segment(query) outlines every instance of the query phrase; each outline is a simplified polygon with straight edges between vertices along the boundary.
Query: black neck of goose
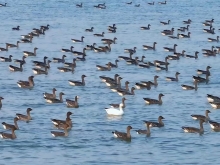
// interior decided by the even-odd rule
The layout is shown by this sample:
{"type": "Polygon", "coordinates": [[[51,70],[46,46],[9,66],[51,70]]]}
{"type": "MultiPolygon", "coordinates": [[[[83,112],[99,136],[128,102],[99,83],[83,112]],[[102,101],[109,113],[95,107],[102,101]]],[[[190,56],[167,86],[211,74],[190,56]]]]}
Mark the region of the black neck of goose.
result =
{"type": "Polygon", "coordinates": [[[2,107],[2,101],[0,99],[0,110],[2,107]]]}
{"type": "Polygon", "coordinates": [[[132,59],[132,53],[130,53],[130,59],[132,59]]]}
{"type": "Polygon", "coordinates": [[[131,94],[134,95],[134,88],[131,89],[131,94]]]}
{"type": "Polygon", "coordinates": [[[198,53],[196,51],[195,55],[195,59],[199,58],[198,57],[198,53]]]}
{"type": "Polygon", "coordinates": [[[83,55],[87,54],[86,53],[86,49],[83,49],[83,55]]]}
{"type": "Polygon", "coordinates": [[[159,102],[162,103],[162,96],[159,96],[159,102]]]}
{"type": "Polygon", "coordinates": [[[108,67],[109,72],[111,70],[111,66],[109,62],[108,67]]]}
{"type": "Polygon", "coordinates": [[[76,105],[78,103],[78,99],[76,95],[75,100],[76,105]]]}
{"type": "Polygon", "coordinates": [[[130,129],[127,129],[127,138],[131,138],[130,129]]]}
{"type": "Polygon", "coordinates": [[[114,80],[115,78],[115,82],[117,82],[117,75],[115,75],[114,80]]]}
{"type": "Polygon", "coordinates": [[[20,65],[20,69],[24,68],[23,67],[23,63],[21,61],[20,65]]]}
{"type": "Polygon", "coordinates": [[[165,68],[167,72],[168,70],[168,64],[166,62],[165,68]]]}
{"type": "Polygon", "coordinates": [[[121,88],[121,81],[122,80],[118,79],[118,87],[121,88]]]}
{"type": "Polygon", "coordinates": [[[44,64],[46,64],[46,58],[44,58],[44,64]]]}
{"type": "Polygon", "coordinates": [[[197,91],[198,87],[198,83],[199,82],[195,81],[195,91],[197,91]]]}
{"type": "Polygon", "coordinates": [[[19,47],[19,42],[17,42],[17,47],[19,47]]]}
{"type": "Polygon", "coordinates": [[[117,68],[118,66],[118,61],[115,61],[115,64],[117,68]]]}
{"type": "Polygon", "coordinates": [[[64,134],[65,132],[64,136],[68,136],[68,132],[66,126],[64,129],[64,134]]]}
{"type": "Polygon", "coordinates": [[[8,43],[6,46],[6,50],[8,51],[8,43]]]}
{"type": "Polygon", "coordinates": [[[209,117],[208,112],[206,110],[205,116],[208,117],[209,117]]]}
{"type": "Polygon", "coordinates": [[[155,49],[156,45],[156,43],[153,44],[153,49],[155,49]]]}
{"type": "Polygon", "coordinates": [[[62,94],[60,94],[60,95],[59,98],[60,96],[60,101],[63,102],[62,94]]]}
{"type": "Polygon", "coordinates": [[[30,86],[34,86],[34,84],[33,79],[29,78],[29,82],[30,86]]]}
{"type": "Polygon", "coordinates": [[[150,131],[150,127],[148,123],[147,126],[147,136],[149,136],[151,132],[150,131]]]}
{"type": "Polygon", "coordinates": [[[48,66],[44,66],[50,68],[50,62],[48,60],[47,65],[48,66]]]}
{"type": "Polygon", "coordinates": [[[81,37],[81,41],[83,42],[83,37],[81,37]]]}
{"type": "Polygon", "coordinates": [[[200,131],[204,131],[203,124],[202,120],[201,122],[200,120],[200,131]]]}
{"type": "Polygon", "coordinates": [[[154,85],[157,85],[158,84],[157,79],[157,77],[154,77],[154,85]]]}
{"type": "Polygon", "coordinates": [[[125,105],[125,101],[126,100],[122,99],[122,104],[125,105]]]}
{"type": "Polygon", "coordinates": [[[12,139],[15,139],[16,137],[14,130],[13,128],[12,130],[12,139]]]}
{"type": "Polygon", "coordinates": [[[129,91],[129,87],[127,82],[125,85],[127,91],[129,91]]]}
{"type": "Polygon", "coordinates": [[[176,53],[176,46],[174,46],[174,53],[176,53]]]}
{"type": "Polygon", "coordinates": [[[30,112],[31,111],[27,111],[28,120],[29,119],[31,119],[30,112]]]}
{"type": "Polygon", "coordinates": [[[36,49],[34,49],[34,55],[36,55],[36,49]]]}
{"type": "Polygon", "coordinates": [[[161,125],[165,125],[164,124],[161,118],[159,118],[158,121],[161,125]]]}
{"type": "Polygon", "coordinates": [[[19,128],[17,124],[17,120],[14,120],[14,122],[16,129],[20,129],[19,128]]]}
{"type": "Polygon", "coordinates": [[[176,81],[178,81],[178,74],[176,74],[176,81]]]}
{"type": "Polygon", "coordinates": [[[82,84],[85,85],[85,79],[86,78],[82,77],[82,84]]]}
{"type": "Polygon", "coordinates": [[[144,58],[143,56],[140,62],[144,62],[144,58]]]}
{"type": "Polygon", "coordinates": [[[72,52],[73,51],[73,47],[70,47],[70,51],[72,52]]]}
{"type": "Polygon", "coordinates": [[[53,95],[55,96],[56,95],[56,91],[54,89],[53,91],[53,95]]]}

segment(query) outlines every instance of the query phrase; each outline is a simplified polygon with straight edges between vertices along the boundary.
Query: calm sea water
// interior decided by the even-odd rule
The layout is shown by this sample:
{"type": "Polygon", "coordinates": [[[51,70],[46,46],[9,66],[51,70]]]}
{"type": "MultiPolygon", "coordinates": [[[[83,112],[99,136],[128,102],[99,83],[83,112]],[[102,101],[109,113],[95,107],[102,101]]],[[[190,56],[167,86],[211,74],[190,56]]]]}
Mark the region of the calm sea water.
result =
{"type": "MultiPolygon", "coordinates": [[[[140,4],[140,8],[124,4],[128,1],[118,1],[114,0],[106,2],[107,10],[100,10],[92,7],[103,1],[90,1],[82,0],[83,8],[76,8],[75,4],[80,2],[65,0],[57,1],[53,0],[49,1],[7,0],[8,6],[0,8],[1,25],[0,30],[0,47],[4,47],[6,42],[13,43],[20,39],[20,35],[27,34],[32,28],[47,24],[51,25],[45,36],[34,38],[32,44],[20,44],[19,49],[13,48],[6,52],[1,52],[0,56],[7,56],[12,54],[13,58],[20,59],[23,51],[33,51],[34,47],[38,47],[37,56],[32,58],[28,57],[23,73],[11,73],[8,68],[9,63],[0,63],[0,95],[5,98],[3,102],[3,107],[0,113],[0,121],[11,123],[16,113],[26,113],[27,106],[33,108],[32,114],[33,120],[29,123],[19,122],[20,130],[16,132],[17,140],[0,140],[1,152],[0,164],[20,163],[25,164],[95,164],[151,164],[218,164],[219,150],[219,133],[212,132],[208,124],[204,124],[205,132],[203,136],[183,133],[180,126],[199,126],[198,122],[191,120],[191,114],[203,114],[206,109],[211,109],[210,118],[220,122],[220,112],[211,108],[206,99],[206,93],[219,95],[219,57],[208,58],[202,56],[201,49],[219,45],[207,41],[208,37],[216,38],[220,24],[217,14],[219,10],[218,1],[214,0],[191,1],[187,0],[181,1],[169,0],[167,5],[159,5],[149,6],[146,1],[139,0],[134,3],[140,4]],[[52,64],[48,75],[40,75],[35,77],[35,86],[33,90],[25,90],[18,88],[16,82],[20,80],[26,80],[28,76],[32,75],[32,60],[42,60],[44,56],[53,57],[60,57],[64,54],[60,52],[60,48],[69,48],[72,44],[75,50],[81,51],[86,44],[96,43],[102,45],[100,38],[94,37],[92,33],[88,33],[83,30],[94,26],[94,33],[106,32],[105,38],[118,38],[117,44],[112,45],[112,52],[105,54],[100,54],[92,52],[87,52],[87,62],[78,62],[74,74],[68,73],[61,73],[56,69],[63,64],[52,64]],[[123,61],[118,62],[120,67],[109,72],[101,72],[96,70],[95,64],[103,65],[108,62],[113,61],[120,55],[126,55],[122,49],[137,47],[137,52],[134,56],[146,55],[146,61],[164,60],[165,56],[173,54],[162,51],[164,46],[173,47],[174,43],[178,44],[177,51],[186,50],[186,54],[192,54],[196,51],[200,52],[198,60],[182,58],[178,61],[170,61],[170,67],[168,72],[156,72],[154,68],[148,69],[142,69],[135,66],[129,66],[123,61]],[[158,87],[150,90],[135,90],[135,96],[127,96],[125,115],[120,118],[109,118],[104,109],[109,103],[121,103],[121,97],[116,93],[111,92],[99,79],[100,74],[113,77],[116,72],[123,77],[122,85],[126,81],[130,81],[130,87],[142,80],[153,80],[154,75],[160,75],[158,87]],[[50,118],[64,119],[67,111],[73,112],[73,128],[68,138],[53,138],[50,133],[53,128],[50,118]],[[64,104],[46,104],[41,93],[51,91],[53,87],[65,93],[64,99],[68,98],[73,99],[76,95],[80,96],[78,109],[68,109],[64,104]],[[205,69],[207,65],[212,65],[210,84],[200,84],[198,91],[182,91],[180,84],[186,84],[192,85],[192,75],[196,75],[196,69],[205,69]],[[163,30],[184,26],[181,21],[189,19],[193,21],[189,28],[192,34],[190,39],[171,40],[159,33],[163,30]],[[156,120],[160,114],[164,117],[165,127],[161,129],[155,128],[151,130],[151,137],[137,135],[134,130],[145,128],[141,120],[156,120]],[[113,138],[112,132],[113,130],[124,131],[129,124],[133,127],[131,144],[113,138]],[[205,27],[200,23],[207,19],[215,18],[216,35],[206,34],[201,30],[205,27]],[[164,93],[163,106],[146,106],[142,97],[157,98],[159,93],[164,93]],[[68,79],[80,80],[82,74],[87,75],[85,87],[73,87],[68,84],[68,79]],[[170,83],[165,81],[165,76],[173,76],[177,70],[181,73],[179,82],[170,83]],[[152,45],[156,40],[157,44],[157,51],[142,51],[142,44],[152,45]],[[117,33],[107,33],[107,26],[114,24],[118,27],[117,33]],[[80,39],[81,36],[85,36],[85,42],[81,44],[72,43],[71,38],[80,39]],[[147,31],[140,30],[140,26],[146,26],[151,23],[151,30],[147,31]],[[167,26],[160,25],[159,21],[166,21],[171,19],[171,24],[167,26]],[[11,28],[18,25],[22,26],[20,31],[12,31],[11,28]]],[[[67,60],[71,62],[74,55],[65,52],[67,60]]]]}

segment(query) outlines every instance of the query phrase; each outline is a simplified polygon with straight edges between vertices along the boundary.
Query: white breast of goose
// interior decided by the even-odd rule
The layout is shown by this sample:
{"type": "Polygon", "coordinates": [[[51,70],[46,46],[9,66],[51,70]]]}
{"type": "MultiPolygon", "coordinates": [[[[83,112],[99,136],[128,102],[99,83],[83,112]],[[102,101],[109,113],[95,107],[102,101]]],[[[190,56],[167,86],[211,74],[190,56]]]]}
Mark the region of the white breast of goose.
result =
{"type": "Polygon", "coordinates": [[[73,86],[77,85],[74,83],[75,82],[69,81],[69,84],[73,86]]]}

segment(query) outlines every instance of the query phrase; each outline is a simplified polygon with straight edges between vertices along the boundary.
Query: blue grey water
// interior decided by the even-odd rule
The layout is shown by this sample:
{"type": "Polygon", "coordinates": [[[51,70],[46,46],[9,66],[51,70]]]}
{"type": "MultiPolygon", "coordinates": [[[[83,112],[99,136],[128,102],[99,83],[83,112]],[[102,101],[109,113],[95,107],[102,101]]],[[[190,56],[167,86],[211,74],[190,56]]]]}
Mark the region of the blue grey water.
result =
{"type": "MultiPolygon", "coordinates": [[[[12,48],[7,52],[1,52],[0,56],[7,56],[11,54],[17,59],[22,58],[22,51],[33,51],[34,46],[39,48],[36,57],[28,57],[22,73],[11,73],[8,68],[9,63],[0,62],[0,95],[5,98],[0,113],[0,122],[12,123],[16,113],[26,113],[26,108],[31,107],[33,120],[29,123],[19,122],[20,130],[16,131],[17,139],[13,140],[0,139],[1,153],[0,164],[22,163],[23,165],[32,164],[103,164],[164,164],[168,165],[175,164],[218,164],[219,150],[220,145],[219,134],[211,130],[209,124],[204,124],[205,131],[203,135],[183,133],[181,126],[190,126],[199,127],[199,123],[191,118],[190,114],[203,114],[206,109],[211,109],[210,118],[220,122],[220,112],[211,108],[206,98],[206,94],[219,95],[219,57],[203,57],[200,49],[205,48],[210,49],[212,45],[218,46],[218,43],[211,43],[207,41],[208,36],[214,38],[219,34],[220,22],[218,14],[220,10],[218,1],[214,0],[169,0],[166,5],[160,5],[156,2],[154,6],[147,5],[146,1],[138,0],[127,6],[125,0],[121,1],[114,0],[106,2],[107,7],[104,11],[92,7],[105,1],[90,1],[52,0],[48,1],[8,0],[8,7],[0,7],[0,17],[1,21],[0,32],[0,47],[5,47],[5,42],[14,43],[20,39],[20,35],[27,34],[32,28],[47,24],[51,25],[45,36],[34,38],[32,44],[21,44],[18,49],[12,48]],[[36,75],[35,80],[35,87],[31,90],[20,89],[15,82],[19,80],[26,80],[28,76],[33,75],[31,60],[42,60],[44,56],[53,57],[60,57],[64,54],[67,54],[67,61],[71,62],[74,56],[70,53],[62,53],[60,48],[69,48],[72,44],[75,50],[80,51],[88,44],[96,43],[102,45],[100,38],[94,37],[92,33],[85,32],[85,28],[94,27],[94,33],[105,32],[105,38],[118,38],[117,43],[112,45],[112,52],[105,54],[101,53],[87,52],[86,62],[78,62],[74,73],[62,73],[56,68],[63,65],[52,63],[49,75],[36,75]],[[200,51],[198,60],[182,58],[178,61],[170,61],[169,71],[157,72],[154,68],[148,69],[142,69],[135,66],[129,66],[123,61],[119,61],[119,67],[109,72],[97,71],[95,64],[103,65],[110,61],[114,61],[119,55],[128,56],[123,49],[137,47],[137,52],[134,56],[146,55],[146,61],[164,60],[165,56],[173,54],[163,51],[164,46],[173,47],[174,43],[178,44],[177,51],[186,50],[186,54],[192,54],[196,51],[200,51]],[[130,80],[130,87],[142,80],[153,80],[154,75],[160,76],[158,87],[150,90],[136,90],[134,96],[127,96],[125,112],[124,116],[115,118],[107,116],[104,108],[109,106],[108,103],[121,103],[121,96],[109,90],[105,84],[100,81],[99,76],[104,75],[112,77],[117,73],[123,77],[122,83],[130,80]],[[73,128],[67,138],[55,138],[51,136],[50,131],[54,130],[50,118],[64,119],[67,111],[73,112],[73,128]],[[78,109],[68,109],[65,104],[47,104],[43,98],[42,92],[51,92],[53,87],[65,93],[64,99],[73,99],[76,95],[80,96],[78,109]],[[190,19],[194,22],[190,26],[191,39],[172,40],[160,34],[161,30],[184,26],[182,21],[190,19]],[[212,66],[209,84],[199,84],[198,92],[182,90],[181,84],[187,84],[192,85],[192,75],[196,75],[196,69],[205,69],[207,65],[212,66]],[[151,130],[151,137],[136,135],[135,129],[145,129],[142,120],[156,120],[160,114],[164,117],[165,127],[160,129],[155,128],[151,130]],[[133,127],[131,143],[127,143],[114,138],[111,132],[115,130],[124,131],[129,124],[133,127]],[[215,19],[214,26],[217,30],[215,35],[204,33],[202,22],[206,19],[215,19]],[[162,106],[151,106],[145,104],[143,97],[157,98],[159,93],[164,93],[162,106]],[[74,87],[69,85],[68,79],[80,80],[82,74],[87,75],[85,87],[74,87]],[[165,76],[173,76],[177,70],[181,73],[179,82],[165,82],[165,76]],[[143,44],[152,45],[154,41],[158,42],[156,51],[145,51],[141,48],[143,44]],[[114,23],[117,27],[117,33],[108,33],[106,28],[114,23]],[[80,39],[81,36],[85,36],[85,42],[81,44],[71,42],[71,38],[80,39]],[[171,19],[171,25],[163,26],[158,22],[166,20],[171,19]],[[148,31],[140,30],[140,26],[146,26],[150,23],[152,28],[148,31]],[[18,25],[22,26],[20,31],[12,31],[11,28],[18,25]],[[83,3],[83,8],[76,8],[76,3],[83,3]],[[139,8],[133,5],[140,4],[139,8]]],[[[0,131],[4,131],[2,127],[0,131]]]]}

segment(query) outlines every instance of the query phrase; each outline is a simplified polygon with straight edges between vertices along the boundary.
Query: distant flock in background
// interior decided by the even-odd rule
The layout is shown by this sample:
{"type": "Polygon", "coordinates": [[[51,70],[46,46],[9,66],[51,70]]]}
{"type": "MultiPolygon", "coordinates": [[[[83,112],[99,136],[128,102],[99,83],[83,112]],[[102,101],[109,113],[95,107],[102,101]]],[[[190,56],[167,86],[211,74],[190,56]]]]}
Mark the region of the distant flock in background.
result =
{"type": "MultiPolygon", "coordinates": [[[[98,33],[94,33],[94,37],[100,37],[104,45],[98,47],[96,43],[90,45],[86,45],[82,52],[74,50],[74,46],[71,46],[70,49],[60,49],[64,52],[76,55],[70,63],[65,60],[66,55],[62,55],[62,57],[49,59],[46,55],[42,61],[32,61],[35,67],[32,70],[35,75],[45,74],[45,75],[49,74],[51,62],[58,63],[63,63],[63,67],[56,67],[61,72],[72,72],[73,74],[78,62],[82,62],[86,61],[87,51],[93,51],[99,53],[111,53],[111,44],[117,44],[118,38],[116,37],[111,39],[107,38],[104,38],[106,32],[102,32],[98,33]]],[[[174,43],[173,47],[163,47],[165,51],[171,52],[172,54],[165,57],[164,61],[156,60],[152,62],[148,61],[144,61],[145,56],[132,58],[137,51],[137,47],[124,49],[124,52],[129,53],[129,56],[120,56],[112,62],[108,62],[105,64],[96,65],[97,70],[102,71],[110,71],[115,68],[119,68],[118,64],[119,60],[123,60],[128,64],[137,66],[146,69],[154,68],[159,71],[168,71],[170,63],[168,60],[180,60],[182,57],[194,59],[198,59],[199,51],[195,51],[195,55],[187,55],[185,49],[178,53],[176,49],[178,45],[174,43]]],[[[126,99],[124,96],[135,95],[135,89],[144,89],[151,90],[152,87],[156,88],[158,85],[158,80],[159,76],[155,75],[152,81],[148,80],[135,83],[134,87],[129,88],[129,81],[125,81],[125,87],[122,87],[121,82],[123,78],[116,73],[114,77],[100,76],[101,81],[107,85],[111,91],[116,92],[122,97],[122,102],[110,104],[110,108],[105,108],[107,115],[113,115],[120,116],[124,114],[125,103],[126,99]]],[[[7,139],[16,139],[15,130],[20,130],[17,121],[23,121],[28,122],[33,119],[30,114],[32,110],[31,108],[27,108],[27,114],[16,114],[14,120],[14,124],[2,123],[4,129],[12,130],[12,133],[1,132],[0,137],[7,139]]],[[[0,51],[10,51],[10,48],[18,48],[20,43],[33,43],[34,37],[38,37],[41,35],[45,35],[45,31],[49,30],[50,24],[37,28],[33,28],[32,32],[25,35],[21,35],[22,39],[16,42],[16,44],[6,43],[6,47],[1,47],[0,51]]],[[[209,122],[211,128],[216,131],[220,131],[220,123],[210,120],[209,115],[210,111],[206,110],[204,115],[191,115],[194,120],[199,120],[200,126],[199,128],[189,127],[182,127],[184,132],[201,134],[204,132],[203,125],[204,122],[209,122]]],[[[23,67],[26,63],[25,59],[30,56],[34,57],[37,56],[38,47],[35,47],[33,52],[27,51],[23,51],[24,56],[20,59],[12,59],[14,56],[5,57],[1,56],[0,61],[5,62],[10,62],[14,61],[17,65],[9,65],[9,70],[12,72],[23,72],[23,67]]],[[[191,38],[190,25],[193,21],[189,19],[182,22],[185,26],[180,27],[175,30],[179,32],[174,36],[174,28],[162,30],[161,34],[170,38],[171,39],[191,38]]],[[[66,114],[66,120],[52,119],[51,120],[55,128],[64,130],[63,132],[55,131],[51,131],[52,136],[67,136],[72,127],[72,121],[70,117],[73,113],[69,111],[66,114]]],[[[194,84],[192,85],[182,84],[181,87],[185,90],[193,90],[197,91],[199,83],[208,83],[209,79],[211,66],[207,66],[204,70],[198,69],[197,74],[205,75],[204,77],[196,76],[192,77],[194,84]]],[[[148,121],[143,121],[146,126],[146,130],[135,130],[139,134],[143,134],[147,136],[151,135],[150,128],[153,127],[164,127],[163,116],[158,116],[158,122],[148,121]]],[[[45,93],[42,95],[47,103],[63,103],[63,92],[59,92],[59,97],[56,96],[56,88],[52,88],[52,93],[45,93]]],[[[114,136],[123,140],[130,141],[131,139],[131,132],[132,126],[128,126],[126,132],[122,132],[116,131],[112,132],[114,136]]],[[[35,76],[31,76],[26,80],[21,80],[17,82],[18,87],[30,89],[35,86],[34,80],[35,76]]],[[[220,46],[216,47],[212,46],[211,49],[202,49],[203,55],[208,57],[215,56],[220,53],[220,46]]],[[[201,24],[209,28],[202,30],[207,33],[215,34],[214,19],[206,20],[201,24]]],[[[207,94],[208,101],[213,108],[220,108],[220,97],[207,94]]],[[[150,105],[155,104],[162,105],[162,97],[165,95],[159,92],[158,99],[147,98],[143,98],[144,102],[150,105]]],[[[85,79],[87,76],[83,74],[80,81],[72,80],[66,81],[72,86],[85,86],[86,84],[85,79]]],[[[79,96],[75,96],[74,100],[66,99],[66,106],[69,108],[78,108],[79,106],[78,102],[79,96]]],[[[144,50],[156,51],[157,42],[153,42],[152,46],[148,45],[143,45],[144,50]]],[[[176,72],[174,77],[165,77],[166,81],[179,81],[178,77],[180,73],[176,72]]],[[[117,29],[116,24],[107,27],[108,33],[116,33],[117,29]]],[[[74,43],[84,43],[85,36],[83,36],[79,39],[70,39],[74,43]]],[[[214,38],[208,38],[207,40],[211,42],[219,42],[219,35],[214,38]]],[[[171,24],[171,20],[161,21],[161,25],[165,26],[171,24]]],[[[94,6],[95,8],[106,9],[105,3],[94,6]]],[[[151,25],[149,25],[140,27],[141,30],[150,30],[151,25]]],[[[85,29],[85,32],[93,33],[94,27],[85,29]]],[[[16,31],[20,31],[20,26],[12,27],[12,30],[16,31]]],[[[166,1],[162,2],[158,2],[159,5],[167,5],[166,1]]],[[[76,5],[76,7],[80,8],[84,7],[82,3],[76,5]]],[[[2,103],[3,97],[0,97],[0,108],[2,108],[2,103]]],[[[7,3],[3,4],[0,4],[0,7],[7,7],[7,3]]],[[[153,2],[148,3],[148,5],[157,5],[153,2]]],[[[140,7],[140,4],[135,4],[135,7],[140,7]]],[[[132,5],[132,2],[128,2],[127,5],[132,5]]]]}

